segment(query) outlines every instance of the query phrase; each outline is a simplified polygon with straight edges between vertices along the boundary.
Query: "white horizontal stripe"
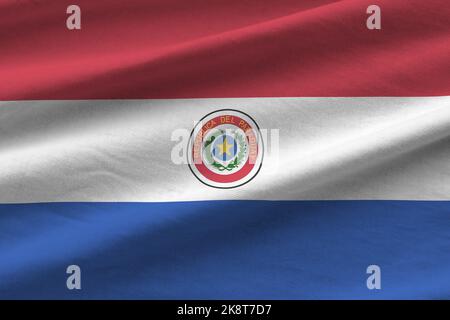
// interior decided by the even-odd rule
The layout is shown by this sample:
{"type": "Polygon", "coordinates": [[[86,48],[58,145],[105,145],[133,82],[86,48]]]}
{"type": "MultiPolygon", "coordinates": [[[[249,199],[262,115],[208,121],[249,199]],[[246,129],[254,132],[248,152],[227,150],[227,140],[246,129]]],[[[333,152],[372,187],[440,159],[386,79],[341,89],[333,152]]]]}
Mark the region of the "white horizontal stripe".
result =
{"type": "Polygon", "coordinates": [[[376,97],[370,98],[250,98],[228,99],[41,101],[0,102],[0,203],[7,203],[69,201],[179,201],[221,199],[306,199],[373,199],[450,200],[450,97],[427,97],[405,98],[376,97]],[[230,190],[215,189],[204,185],[195,178],[186,164],[178,165],[171,162],[171,150],[178,143],[170,140],[172,132],[177,129],[191,130],[196,122],[208,113],[221,108],[233,108],[247,113],[264,129],[279,129],[280,149],[278,160],[274,154],[266,153],[261,170],[257,176],[246,185],[230,190]]]}

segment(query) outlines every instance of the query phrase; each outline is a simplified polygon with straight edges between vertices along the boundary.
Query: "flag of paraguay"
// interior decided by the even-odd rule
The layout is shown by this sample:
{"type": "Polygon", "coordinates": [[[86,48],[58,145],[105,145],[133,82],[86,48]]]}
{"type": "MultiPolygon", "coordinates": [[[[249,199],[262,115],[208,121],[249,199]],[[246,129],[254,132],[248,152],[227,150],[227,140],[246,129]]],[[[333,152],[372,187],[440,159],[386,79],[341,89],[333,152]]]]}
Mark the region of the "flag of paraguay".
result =
{"type": "Polygon", "coordinates": [[[442,299],[450,298],[450,4],[449,0],[87,0],[0,0],[0,299],[442,299]]]}

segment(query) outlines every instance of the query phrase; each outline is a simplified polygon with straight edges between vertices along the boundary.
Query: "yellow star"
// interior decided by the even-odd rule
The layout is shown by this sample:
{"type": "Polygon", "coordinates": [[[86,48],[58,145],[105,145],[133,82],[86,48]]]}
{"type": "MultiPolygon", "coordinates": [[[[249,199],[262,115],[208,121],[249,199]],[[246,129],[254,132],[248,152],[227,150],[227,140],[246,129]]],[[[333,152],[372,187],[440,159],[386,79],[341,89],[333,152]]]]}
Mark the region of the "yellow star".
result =
{"type": "Polygon", "coordinates": [[[228,143],[227,142],[227,138],[223,139],[223,143],[217,145],[220,150],[220,154],[222,154],[226,153],[227,155],[231,155],[231,152],[228,150],[233,147],[233,145],[228,143]]]}

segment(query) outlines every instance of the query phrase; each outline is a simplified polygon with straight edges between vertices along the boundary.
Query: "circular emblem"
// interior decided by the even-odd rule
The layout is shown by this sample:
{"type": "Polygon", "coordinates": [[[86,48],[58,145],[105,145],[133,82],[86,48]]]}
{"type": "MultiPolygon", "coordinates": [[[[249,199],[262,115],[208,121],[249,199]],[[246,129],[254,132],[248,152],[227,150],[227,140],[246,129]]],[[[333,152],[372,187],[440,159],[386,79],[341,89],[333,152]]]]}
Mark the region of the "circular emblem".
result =
{"type": "Polygon", "coordinates": [[[263,154],[263,142],[259,128],[254,120],[248,115],[240,111],[229,109],[224,109],[212,112],[201,119],[194,128],[189,139],[188,150],[188,162],[190,168],[193,173],[200,181],[209,186],[219,188],[232,188],[240,186],[250,181],[259,171],[262,164],[263,154]]]}

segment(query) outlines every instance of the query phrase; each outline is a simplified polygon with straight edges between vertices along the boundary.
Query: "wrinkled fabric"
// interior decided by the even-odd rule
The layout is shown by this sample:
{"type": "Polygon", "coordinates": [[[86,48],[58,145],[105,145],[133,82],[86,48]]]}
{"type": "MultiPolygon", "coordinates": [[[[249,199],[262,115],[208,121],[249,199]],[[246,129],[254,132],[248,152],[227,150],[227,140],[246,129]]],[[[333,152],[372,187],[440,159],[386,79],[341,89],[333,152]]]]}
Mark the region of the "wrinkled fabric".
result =
{"type": "Polygon", "coordinates": [[[0,0],[0,299],[450,299],[450,41],[450,3],[446,0],[380,0],[376,3],[381,9],[381,30],[366,29],[368,0],[227,0],[120,0],[76,1],[81,9],[81,30],[66,29],[66,3],[57,0],[37,1],[0,0]],[[178,129],[189,135],[196,122],[212,111],[230,108],[250,114],[260,128],[269,131],[262,168],[251,182],[235,189],[219,190],[200,183],[185,164],[176,164],[171,157],[175,145],[185,143],[175,133],[178,129]],[[67,267],[74,264],[81,267],[81,290],[67,290],[67,267]],[[381,267],[381,290],[369,290],[366,283],[370,264],[381,267]],[[280,145],[272,151],[271,129],[277,132],[280,145]]]}

